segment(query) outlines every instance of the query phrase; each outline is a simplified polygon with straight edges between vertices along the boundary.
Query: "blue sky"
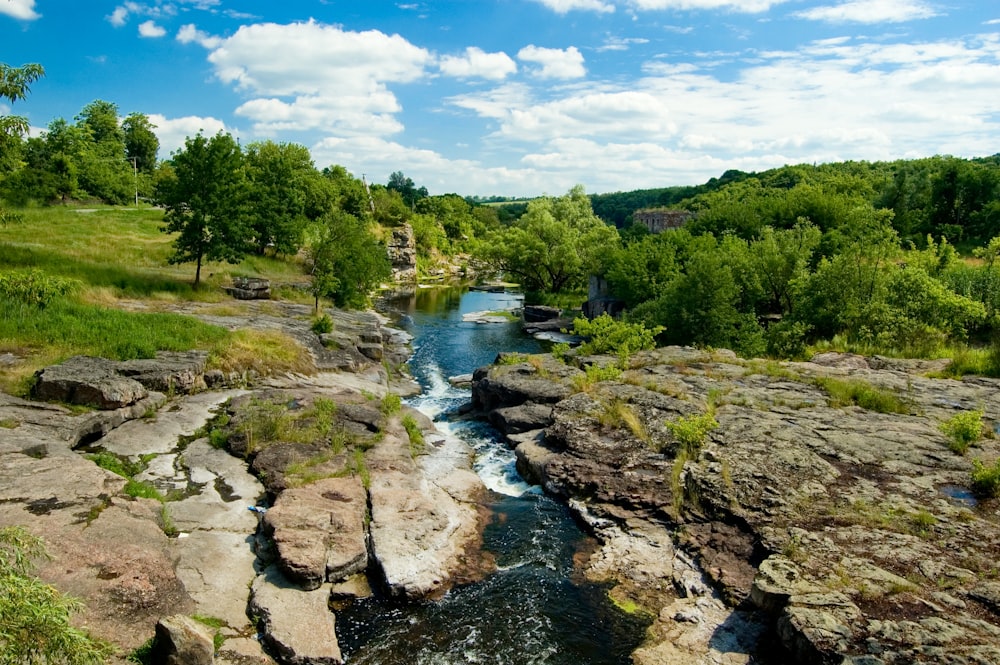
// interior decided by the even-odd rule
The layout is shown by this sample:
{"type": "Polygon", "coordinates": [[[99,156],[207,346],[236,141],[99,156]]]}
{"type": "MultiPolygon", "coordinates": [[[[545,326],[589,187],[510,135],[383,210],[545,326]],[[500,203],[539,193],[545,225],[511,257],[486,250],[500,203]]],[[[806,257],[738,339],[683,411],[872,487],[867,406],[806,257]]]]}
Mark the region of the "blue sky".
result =
{"type": "Polygon", "coordinates": [[[306,144],[319,167],[337,163],[375,183],[400,170],[434,194],[560,195],[578,183],[593,193],[700,183],[729,169],[762,170],[786,164],[855,160],[886,160],[946,154],[970,157],[1000,153],[1000,3],[996,0],[458,0],[417,2],[409,0],[143,0],[0,0],[0,63],[40,62],[48,73],[12,111],[27,116],[37,133],[56,117],[70,119],[97,98],[116,103],[122,113],[147,113],[157,126],[165,157],[196,131],[230,131],[244,143],[267,138],[306,144]]]}

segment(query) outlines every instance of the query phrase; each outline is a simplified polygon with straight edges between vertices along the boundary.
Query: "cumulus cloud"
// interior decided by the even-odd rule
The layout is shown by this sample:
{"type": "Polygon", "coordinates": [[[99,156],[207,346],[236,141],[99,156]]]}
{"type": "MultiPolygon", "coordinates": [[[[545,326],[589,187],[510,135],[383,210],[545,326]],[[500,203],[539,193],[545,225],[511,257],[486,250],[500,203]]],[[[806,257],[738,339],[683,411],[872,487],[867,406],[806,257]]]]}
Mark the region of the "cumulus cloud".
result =
{"type": "Polygon", "coordinates": [[[7,15],[20,20],[35,20],[42,16],[35,11],[35,0],[7,0],[4,2],[0,2],[0,14],[7,15]]]}
{"type": "Polygon", "coordinates": [[[158,25],[152,20],[147,20],[138,26],[138,31],[141,37],[148,38],[158,38],[162,37],[166,34],[166,30],[162,27],[158,25]]]}
{"type": "Polygon", "coordinates": [[[840,4],[815,7],[795,13],[796,16],[806,19],[838,23],[850,22],[871,24],[880,23],[892,23],[931,18],[939,14],[930,4],[921,0],[849,0],[840,4]]]}
{"type": "Polygon", "coordinates": [[[534,0],[558,14],[566,14],[571,11],[577,10],[586,11],[594,11],[600,13],[613,13],[615,10],[615,5],[610,2],[606,2],[602,0],[534,0]]]}
{"type": "Polygon", "coordinates": [[[238,135],[236,131],[227,127],[224,122],[213,117],[188,116],[176,118],[167,118],[160,114],[149,114],[148,117],[160,142],[159,158],[163,159],[168,158],[170,154],[184,147],[186,138],[196,136],[199,132],[206,136],[212,136],[219,132],[227,132],[238,135]]]}
{"type": "Polygon", "coordinates": [[[894,44],[845,37],[814,42],[789,52],[745,53],[737,72],[717,73],[712,53],[677,64],[653,61],[644,66],[645,77],[626,85],[590,81],[552,90],[513,85],[449,98],[447,104],[486,119],[497,128],[492,136],[496,143],[519,148],[522,166],[545,174],[545,182],[582,182],[591,192],[702,181],[727,169],[759,170],[791,163],[889,159],[936,154],[977,155],[1000,130],[1000,122],[995,115],[995,101],[1000,95],[1000,34],[959,39],[894,44]]]}
{"type": "Polygon", "coordinates": [[[223,42],[222,38],[212,36],[205,32],[198,29],[195,24],[186,24],[179,29],[176,38],[181,44],[195,43],[207,49],[215,49],[223,42]]]}
{"type": "Polygon", "coordinates": [[[434,62],[432,54],[397,35],[387,35],[379,31],[352,32],[335,26],[310,21],[285,25],[268,23],[243,26],[232,36],[219,41],[208,58],[219,80],[236,88],[251,97],[236,112],[254,122],[255,131],[270,134],[277,131],[317,129],[355,133],[366,131],[382,134],[396,133],[402,127],[393,115],[402,109],[388,86],[397,83],[411,83],[426,76],[426,68],[434,62]]]}
{"type": "Polygon", "coordinates": [[[491,80],[501,80],[517,71],[517,64],[504,52],[488,53],[477,47],[468,47],[462,56],[443,56],[438,65],[443,74],[459,78],[483,78],[491,80]]]}
{"type": "Polygon", "coordinates": [[[583,56],[576,47],[570,47],[566,49],[554,49],[530,45],[518,51],[518,58],[523,61],[539,65],[540,68],[533,70],[532,74],[538,78],[549,79],[566,79],[579,78],[586,75],[583,56]]]}

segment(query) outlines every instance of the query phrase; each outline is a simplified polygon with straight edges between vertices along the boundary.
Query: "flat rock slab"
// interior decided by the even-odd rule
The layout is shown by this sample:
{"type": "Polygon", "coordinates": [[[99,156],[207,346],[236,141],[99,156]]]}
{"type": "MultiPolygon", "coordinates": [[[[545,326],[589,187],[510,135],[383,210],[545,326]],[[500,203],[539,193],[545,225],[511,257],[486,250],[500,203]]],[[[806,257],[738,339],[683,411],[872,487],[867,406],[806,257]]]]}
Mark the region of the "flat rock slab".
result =
{"type": "Polygon", "coordinates": [[[370,498],[372,551],[382,569],[389,594],[412,599],[435,595],[446,590],[458,575],[487,566],[480,551],[480,517],[477,502],[483,497],[484,487],[481,480],[469,469],[469,451],[459,440],[437,436],[430,439],[426,455],[419,455],[416,463],[410,458],[408,444],[394,436],[388,435],[365,456],[371,469],[370,498]]]}
{"type": "Polygon", "coordinates": [[[329,589],[325,587],[310,591],[305,591],[288,581],[276,566],[271,566],[254,580],[251,590],[251,612],[261,617],[262,639],[278,657],[279,661],[287,665],[340,665],[343,661],[336,635],[334,614],[328,609],[329,589]]]}
{"type": "Polygon", "coordinates": [[[249,584],[255,579],[257,574],[254,568],[256,556],[253,550],[253,536],[239,533],[199,530],[176,540],[173,546],[177,556],[176,573],[194,602],[198,614],[222,619],[231,629],[242,630],[249,622],[246,614],[249,584]]]}
{"type": "Polygon", "coordinates": [[[170,452],[177,447],[178,439],[182,436],[191,436],[215,415],[214,410],[231,398],[246,393],[241,390],[228,390],[230,391],[206,392],[180,398],[158,411],[153,417],[130,421],[110,432],[101,440],[101,446],[106,450],[119,455],[136,458],[141,454],[170,452]]]}
{"type": "Polygon", "coordinates": [[[300,488],[284,490],[264,516],[264,526],[271,533],[278,550],[279,566],[289,579],[309,589],[316,589],[325,581],[340,581],[367,568],[368,556],[365,532],[365,517],[367,509],[367,495],[359,477],[323,479],[300,488]]]}

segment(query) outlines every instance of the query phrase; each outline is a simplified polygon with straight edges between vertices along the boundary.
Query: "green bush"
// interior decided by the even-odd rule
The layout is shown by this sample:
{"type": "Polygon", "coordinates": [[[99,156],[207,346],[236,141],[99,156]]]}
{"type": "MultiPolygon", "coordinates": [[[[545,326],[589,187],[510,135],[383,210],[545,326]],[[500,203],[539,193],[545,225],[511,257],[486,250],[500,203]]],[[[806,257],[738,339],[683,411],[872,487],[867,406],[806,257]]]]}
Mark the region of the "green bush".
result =
{"type": "Polygon", "coordinates": [[[694,458],[703,444],[709,432],[719,426],[712,412],[690,416],[682,416],[673,421],[667,421],[665,425],[689,457],[694,458]]]}
{"type": "Polygon", "coordinates": [[[991,466],[986,466],[979,460],[973,460],[973,470],[971,476],[971,488],[974,494],[981,498],[995,498],[1000,496],[1000,460],[998,460],[991,466]]]}
{"type": "Polygon", "coordinates": [[[655,336],[662,331],[663,327],[647,328],[643,323],[631,323],[616,319],[605,313],[591,320],[581,317],[574,320],[574,333],[588,339],[580,348],[580,352],[585,355],[598,354],[613,354],[618,355],[623,368],[632,354],[640,350],[655,348],[655,336]]]}
{"type": "Polygon", "coordinates": [[[43,542],[18,525],[0,528],[0,665],[58,664],[63,665],[100,665],[113,655],[112,645],[103,642],[70,625],[69,616],[83,607],[80,601],[62,595],[53,587],[45,584],[34,576],[33,559],[47,557],[43,542]]]}
{"type": "Polygon", "coordinates": [[[381,410],[386,415],[392,415],[399,412],[402,406],[402,401],[400,395],[393,393],[388,393],[382,398],[381,405],[381,410]]]}
{"type": "Polygon", "coordinates": [[[588,390],[599,382],[606,381],[614,381],[621,377],[622,371],[620,367],[613,365],[602,366],[595,364],[586,366],[584,374],[574,376],[572,382],[573,388],[580,393],[588,390]]]}
{"type": "Polygon", "coordinates": [[[311,326],[311,330],[318,335],[326,334],[333,331],[334,326],[332,318],[329,315],[325,314],[313,319],[311,326]]]}
{"type": "Polygon", "coordinates": [[[75,283],[71,280],[48,275],[41,271],[35,269],[27,271],[14,271],[0,274],[0,297],[38,308],[44,308],[56,298],[70,292],[74,287],[75,283]]]}
{"type": "Polygon", "coordinates": [[[949,448],[958,454],[964,454],[970,446],[982,438],[983,428],[983,410],[974,410],[957,414],[943,423],[939,427],[944,434],[949,437],[949,448]]]}

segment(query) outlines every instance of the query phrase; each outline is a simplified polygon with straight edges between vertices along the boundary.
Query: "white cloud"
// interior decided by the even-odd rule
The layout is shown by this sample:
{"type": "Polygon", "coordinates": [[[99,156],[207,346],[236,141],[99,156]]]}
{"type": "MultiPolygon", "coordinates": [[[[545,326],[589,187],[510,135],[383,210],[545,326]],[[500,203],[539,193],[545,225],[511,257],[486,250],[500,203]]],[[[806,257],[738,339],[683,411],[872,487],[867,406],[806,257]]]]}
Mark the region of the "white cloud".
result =
{"type": "Polygon", "coordinates": [[[166,30],[162,27],[158,25],[152,20],[148,20],[139,25],[138,30],[141,37],[148,38],[158,38],[162,37],[166,34],[166,30]]]}
{"type": "Polygon", "coordinates": [[[628,0],[629,4],[638,11],[677,10],[724,10],[742,13],[760,13],[768,11],[774,7],[790,0],[628,0]]]}
{"type": "Polygon", "coordinates": [[[567,49],[554,49],[530,45],[518,51],[518,58],[523,61],[541,65],[540,69],[533,71],[533,75],[539,78],[548,79],[554,78],[563,79],[579,78],[586,75],[583,56],[575,46],[567,49]]]}
{"type": "MultiPolygon", "coordinates": [[[[435,60],[429,52],[412,44],[398,35],[387,35],[379,31],[351,32],[336,26],[310,22],[282,25],[268,23],[243,26],[232,36],[218,41],[209,57],[218,79],[245,93],[251,98],[236,111],[255,122],[255,131],[270,134],[279,131],[317,129],[355,134],[365,131],[380,135],[398,132],[402,127],[394,115],[402,109],[388,85],[396,83],[411,83],[427,76],[426,68],[435,60]]],[[[196,32],[192,27],[177,39],[193,39],[196,32]]]]}
{"type": "Polygon", "coordinates": [[[988,151],[1000,129],[995,100],[1000,97],[1000,35],[920,43],[885,43],[838,37],[814,42],[794,51],[742,54],[736,72],[714,69],[717,54],[707,53],[688,62],[651,61],[644,66],[645,77],[627,84],[588,81],[549,90],[512,84],[444,100],[447,105],[480,116],[496,128],[488,141],[519,155],[523,167],[543,174],[546,187],[583,182],[590,192],[701,182],[730,168],[760,170],[793,163],[893,159],[937,154],[978,155],[988,151]]]}
{"type": "Polygon", "coordinates": [[[120,6],[115,8],[111,15],[107,17],[108,21],[115,27],[123,27],[127,22],[129,12],[127,8],[123,6],[120,6]]]}
{"type": "Polygon", "coordinates": [[[207,49],[215,49],[223,42],[222,38],[212,36],[198,29],[195,24],[186,24],[180,28],[176,36],[177,41],[183,44],[196,43],[207,49]]]}
{"type": "Polygon", "coordinates": [[[188,116],[169,119],[160,114],[149,114],[148,117],[160,142],[159,158],[166,159],[172,153],[184,147],[186,138],[195,136],[200,132],[206,136],[211,136],[221,131],[239,135],[236,131],[226,127],[224,122],[213,117],[188,116]]]}
{"type": "Polygon", "coordinates": [[[849,0],[839,4],[816,7],[795,13],[796,16],[810,20],[816,20],[837,23],[853,22],[870,24],[903,22],[934,17],[939,13],[928,3],[922,0],[849,0]]]}
{"type": "Polygon", "coordinates": [[[477,47],[468,47],[464,55],[460,56],[444,56],[440,59],[439,68],[443,74],[459,78],[471,78],[475,77],[493,80],[501,80],[517,71],[517,64],[504,52],[487,53],[477,47]]]}
{"type": "Polygon", "coordinates": [[[599,13],[612,13],[616,10],[614,4],[600,0],[534,0],[557,13],[564,14],[574,10],[589,11],[595,11],[599,13]]]}
{"type": "Polygon", "coordinates": [[[0,2],[0,14],[7,15],[20,20],[35,20],[42,16],[35,11],[35,0],[6,0],[0,2]]]}
{"type": "Polygon", "coordinates": [[[650,40],[643,38],[625,38],[610,36],[606,38],[604,45],[595,49],[600,52],[607,51],[624,51],[634,44],[646,44],[650,40]]]}

